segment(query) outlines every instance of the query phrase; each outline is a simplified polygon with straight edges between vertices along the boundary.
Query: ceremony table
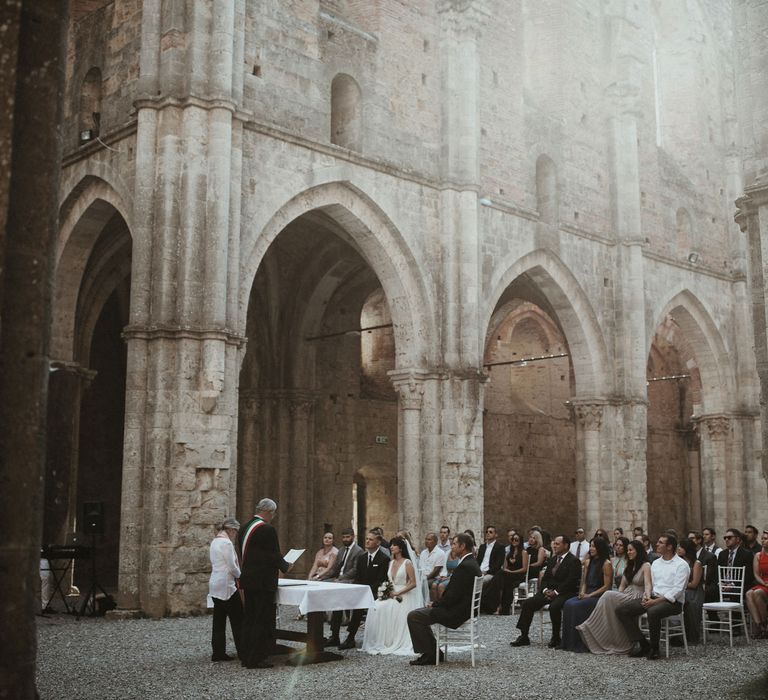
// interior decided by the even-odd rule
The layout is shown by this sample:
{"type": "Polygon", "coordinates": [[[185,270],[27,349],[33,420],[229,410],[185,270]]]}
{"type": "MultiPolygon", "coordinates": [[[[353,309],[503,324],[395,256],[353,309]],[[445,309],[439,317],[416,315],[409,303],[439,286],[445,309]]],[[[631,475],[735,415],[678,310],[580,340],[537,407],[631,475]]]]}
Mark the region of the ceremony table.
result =
{"type": "Polygon", "coordinates": [[[277,603],[283,605],[296,605],[307,620],[307,629],[306,633],[277,629],[276,638],[306,642],[306,649],[291,656],[287,663],[291,665],[300,665],[325,662],[342,659],[344,655],[325,651],[323,642],[324,634],[323,626],[326,612],[341,610],[366,609],[373,606],[374,600],[370,587],[366,585],[328,582],[301,581],[281,578],[278,582],[277,603]]]}

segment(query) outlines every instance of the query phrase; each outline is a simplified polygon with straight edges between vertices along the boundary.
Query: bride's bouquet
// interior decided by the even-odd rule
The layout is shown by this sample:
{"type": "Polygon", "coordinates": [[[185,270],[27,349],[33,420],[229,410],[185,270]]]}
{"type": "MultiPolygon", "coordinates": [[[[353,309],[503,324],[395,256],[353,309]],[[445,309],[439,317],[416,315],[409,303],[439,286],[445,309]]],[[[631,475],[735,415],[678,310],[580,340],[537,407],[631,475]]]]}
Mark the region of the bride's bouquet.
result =
{"type": "MultiPolygon", "coordinates": [[[[391,597],[394,591],[394,586],[391,581],[387,580],[382,583],[379,587],[378,592],[378,600],[385,600],[391,597]]],[[[396,602],[402,602],[402,596],[395,596],[396,602]]]]}

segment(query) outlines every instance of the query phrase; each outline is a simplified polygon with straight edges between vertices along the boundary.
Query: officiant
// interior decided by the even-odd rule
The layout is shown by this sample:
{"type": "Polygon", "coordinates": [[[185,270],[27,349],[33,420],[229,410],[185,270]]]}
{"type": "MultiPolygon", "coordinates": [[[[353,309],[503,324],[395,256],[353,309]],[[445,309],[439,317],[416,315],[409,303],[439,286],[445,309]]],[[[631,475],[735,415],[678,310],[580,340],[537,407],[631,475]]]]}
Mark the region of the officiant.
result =
{"type": "Polygon", "coordinates": [[[272,668],[267,657],[273,653],[275,644],[276,598],[279,571],[286,572],[292,567],[282,557],[276,530],[270,523],[275,517],[277,504],[269,498],[264,498],[257,503],[255,516],[240,528],[238,535],[238,547],[241,563],[240,589],[244,591],[244,611],[242,627],[240,654],[242,665],[247,668],[272,668]]]}

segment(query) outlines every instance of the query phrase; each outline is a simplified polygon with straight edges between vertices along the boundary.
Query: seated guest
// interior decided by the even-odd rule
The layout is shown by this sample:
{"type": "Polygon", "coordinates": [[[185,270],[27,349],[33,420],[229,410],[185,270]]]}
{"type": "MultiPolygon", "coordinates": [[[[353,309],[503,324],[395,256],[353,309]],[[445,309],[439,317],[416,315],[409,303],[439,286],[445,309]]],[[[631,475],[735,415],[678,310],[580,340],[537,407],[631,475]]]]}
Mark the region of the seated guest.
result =
{"type": "Polygon", "coordinates": [[[616,607],[616,614],[633,646],[629,656],[637,657],[646,654],[650,660],[659,659],[659,644],[662,618],[681,613],[690,572],[688,564],[676,554],[677,542],[672,535],[664,534],[659,537],[657,543],[657,552],[660,556],[651,564],[652,592],[650,598],[644,595],[641,600],[635,599],[623,601],[616,607]],[[650,639],[647,640],[638,627],[638,617],[647,614],[650,639]]]}
{"type": "Polygon", "coordinates": [[[505,547],[505,555],[509,553],[509,552],[513,537],[517,534],[516,530],[514,528],[510,528],[507,532],[507,539],[508,543],[505,547]]]}
{"type": "Polygon", "coordinates": [[[624,536],[624,532],[622,527],[616,527],[613,532],[613,537],[614,541],[619,538],[624,536]]]}
{"type": "Polygon", "coordinates": [[[585,532],[583,528],[580,527],[575,530],[575,538],[571,543],[570,548],[570,552],[582,562],[589,556],[590,544],[585,540],[585,532]]]}
{"type": "Polygon", "coordinates": [[[522,546],[521,536],[515,532],[511,538],[509,550],[506,554],[503,567],[500,573],[502,590],[500,611],[500,615],[509,615],[515,592],[520,584],[525,581],[528,567],[529,554],[522,546]]]}
{"type": "Polygon", "coordinates": [[[613,547],[613,556],[611,562],[614,573],[614,588],[618,589],[627,563],[626,551],[629,541],[626,537],[620,536],[615,541],[613,547]]]}
{"type": "Polygon", "coordinates": [[[710,527],[705,527],[702,531],[703,544],[706,549],[717,557],[723,549],[717,546],[716,539],[716,531],[710,527]]]}
{"type": "Polygon", "coordinates": [[[640,600],[645,596],[649,598],[652,590],[650,565],[647,561],[647,555],[642,542],[638,540],[630,543],[627,548],[628,562],[618,591],[608,590],[600,597],[594,610],[587,620],[577,627],[583,641],[592,654],[625,654],[632,648],[632,643],[616,615],[616,609],[622,602],[633,599],[640,600]]]}
{"type": "Polygon", "coordinates": [[[562,608],[567,600],[577,595],[581,576],[581,562],[569,552],[570,540],[566,535],[559,535],[552,541],[553,555],[548,561],[541,582],[541,590],[531,597],[522,602],[517,627],[520,631],[520,636],[510,644],[517,647],[530,645],[529,630],[535,612],[548,604],[552,628],[552,636],[549,643],[549,648],[556,648],[561,644],[560,632],[562,608]]]}
{"type": "Polygon", "coordinates": [[[639,526],[633,528],[633,540],[641,540],[643,534],[643,528],[639,526]]]}
{"type": "MultiPolygon", "coordinates": [[[[719,567],[744,567],[743,591],[746,593],[753,585],[754,580],[753,567],[753,553],[742,546],[742,534],[737,528],[729,528],[724,535],[724,540],[727,547],[722,550],[718,556],[718,577],[719,575],[719,567]]],[[[734,634],[741,634],[741,628],[736,628],[734,634]]],[[[733,616],[739,619],[741,614],[737,613],[733,616]]],[[[728,582],[723,582],[727,585],[728,582]]]]}
{"type": "Polygon", "coordinates": [[[753,557],[753,570],[754,584],[746,594],[746,600],[751,616],[753,625],[756,629],[754,636],[759,639],[768,638],[768,530],[763,530],[761,538],[762,549],[753,557]]]}
{"type": "Polygon", "coordinates": [[[478,550],[477,559],[483,578],[483,592],[481,600],[481,611],[485,613],[491,613],[495,612],[499,604],[500,591],[499,582],[495,577],[500,572],[504,562],[504,545],[498,541],[496,526],[487,526],[485,532],[485,541],[478,550]]]}
{"type": "Polygon", "coordinates": [[[307,577],[310,580],[321,580],[326,577],[326,574],[333,569],[338,554],[338,550],[334,545],[334,534],[330,532],[326,532],[323,536],[323,545],[320,550],[316,553],[313,564],[307,577]]]}
{"type": "Polygon", "coordinates": [[[702,608],[704,601],[704,586],[703,568],[696,556],[696,548],[693,541],[687,539],[680,542],[677,549],[677,555],[684,559],[690,568],[690,575],[685,593],[684,622],[688,644],[698,644],[701,636],[701,628],[702,608]]]}
{"type": "Polygon", "coordinates": [[[696,559],[702,565],[702,579],[704,594],[704,602],[714,602],[719,600],[719,593],[717,583],[717,557],[705,548],[702,535],[699,531],[690,531],[687,538],[693,543],[695,551],[696,559]]]}
{"type": "Polygon", "coordinates": [[[450,528],[446,525],[440,526],[439,535],[439,540],[437,545],[444,553],[445,551],[447,557],[450,556],[451,548],[450,528]]]}
{"type": "MultiPolygon", "coordinates": [[[[341,533],[342,547],[337,556],[334,566],[325,573],[322,580],[331,580],[343,583],[353,583],[356,573],[357,560],[363,554],[363,550],[355,541],[355,531],[351,528],[345,528],[341,533]]],[[[338,646],[341,642],[338,635],[342,622],[343,611],[337,610],[331,614],[331,637],[325,640],[325,646],[338,646]]]]}
{"type": "Polygon", "coordinates": [[[441,575],[444,569],[447,559],[447,555],[437,546],[438,542],[438,536],[433,532],[428,532],[425,537],[425,547],[420,554],[418,560],[418,564],[421,580],[425,582],[426,589],[430,593],[424,596],[424,602],[432,599],[432,588],[436,581],[441,575]]]}
{"type": "Polygon", "coordinates": [[[226,623],[228,617],[236,649],[240,652],[243,609],[240,594],[236,587],[236,581],[241,574],[234,545],[240,526],[236,519],[230,517],[223,521],[210,545],[209,555],[212,568],[209,583],[208,607],[213,607],[212,634],[212,661],[217,662],[233,660],[234,658],[226,653],[226,623]]]}
{"type": "Polygon", "coordinates": [[[380,547],[387,557],[391,558],[389,546],[390,544],[389,540],[385,540],[383,528],[377,526],[371,529],[378,535],[380,539],[380,547]]]}
{"type": "Polygon", "coordinates": [[[648,534],[643,534],[641,538],[646,554],[648,562],[651,563],[656,560],[660,556],[652,549],[650,538],[648,534]]]}
{"type": "Polygon", "coordinates": [[[432,624],[441,624],[453,629],[457,628],[471,617],[472,597],[475,579],[480,575],[479,567],[471,552],[473,540],[463,532],[453,538],[452,551],[455,559],[459,562],[441,599],[424,607],[412,611],[408,614],[407,621],[414,652],[419,653],[420,657],[410,662],[411,665],[434,665],[436,660],[435,651],[436,641],[431,629],[432,624]]]}
{"type": "Polygon", "coordinates": [[[441,573],[434,583],[430,591],[433,602],[440,599],[448,585],[451,576],[458,565],[459,561],[451,552],[441,573]]]}
{"type": "Polygon", "coordinates": [[[472,541],[472,547],[473,555],[476,559],[477,551],[477,541],[474,533],[471,529],[467,529],[463,533],[469,535],[472,541]]]}
{"type": "Polygon", "coordinates": [[[580,653],[584,653],[589,651],[582,641],[576,626],[586,621],[596,606],[601,596],[613,586],[613,569],[610,559],[608,543],[601,538],[596,538],[590,544],[588,558],[583,562],[581,586],[578,596],[565,601],[562,614],[562,640],[561,649],[580,653]]]}
{"type": "Polygon", "coordinates": [[[544,548],[543,541],[541,534],[538,530],[532,529],[529,532],[527,552],[529,556],[530,562],[528,573],[528,581],[532,580],[536,581],[546,560],[550,553],[544,548]]]}
{"type": "Polygon", "coordinates": [[[745,525],[743,533],[743,539],[742,546],[753,553],[753,555],[758,554],[762,549],[761,544],[758,540],[758,529],[753,525],[745,525]]]}

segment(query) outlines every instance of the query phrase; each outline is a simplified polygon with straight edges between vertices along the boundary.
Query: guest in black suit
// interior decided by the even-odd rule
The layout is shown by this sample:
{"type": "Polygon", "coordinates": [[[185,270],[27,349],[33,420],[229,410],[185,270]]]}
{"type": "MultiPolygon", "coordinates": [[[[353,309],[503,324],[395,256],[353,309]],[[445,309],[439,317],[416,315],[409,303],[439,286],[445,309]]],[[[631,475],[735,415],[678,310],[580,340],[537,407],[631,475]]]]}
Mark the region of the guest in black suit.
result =
{"type": "Polygon", "coordinates": [[[286,572],[292,567],[282,558],[276,530],[270,523],[276,515],[277,504],[269,498],[264,498],[257,504],[255,516],[240,528],[238,535],[238,547],[241,563],[240,588],[244,590],[244,613],[242,626],[240,655],[243,666],[247,668],[270,668],[267,658],[274,649],[276,610],[275,601],[279,571],[286,572]]]}
{"type": "Polygon", "coordinates": [[[745,525],[743,535],[742,547],[752,552],[753,556],[759,553],[762,548],[761,544],[758,540],[758,529],[753,525],[745,525]]]}
{"type": "Polygon", "coordinates": [[[704,580],[705,602],[714,602],[719,600],[719,596],[717,582],[717,557],[704,546],[703,537],[699,531],[689,531],[687,539],[693,542],[696,550],[696,558],[701,564],[704,570],[704,580]]]}
{"type": "Polygon", "coordinates": [[[722,550],[718,556],[718,566],[745,567],[744,586],[744,591],[749,590],[754,583],[753,562],[753,553],[742,546],[742,534],[737,528],[729,528],[726,532],[724,538],[726,548],[722,550]]]}
{"type": "Polygon", "coordinates": [[[548,560],[541,584],[541,590],[532,597],[525,600],[522,604],[517,626],[521,633],[519,637],[509,644],[517,647],[530,645],[530,640],[528,634],[534,613],[549,603],[549,612],[552,625],[552,636],[548,647],[555,648],[561,645],[560,632],[563,606],[567,600],[577,595],[580,583],[582,566],[578,558],[569,552],[570,538],[564,535],[559,535],[552,541],[554,555],[548,560]]]}
{"type": "MultiPolygon", "coordinates": [[[[387,577],[388,569],[390,560],[381,548],[381,537],[376,531],[372,530],[366,534],[365,543],[365,552],[357,558],[354,583],[369,585],[375,599],[378,595],[378,589],[387,577]]],[[[355,636],[361,624],[364,610],[360,609],[355,609],[352,614],[348,629],[348,635],[345,641],[339,645],[338,649],[355,649],[355,636]]],[[[333,616],[331,624],[331,638],[338,638],[341,621],[341,616],[333,616]]]]}
{"type": "Polygon", "coordinates": [[[495,613],[498,607],[501,591],[499,574],[504,564],[505,554],[505,547],[498,539],[498,535],[495,526],[489,525],[485,531],[485,541],[479,548],[477,555],[477,561],[483,577],[483,594],[481,600],[481,612],[488,613],[495,613]]]}
{"type": "Polygon", "coordinates": [[[435,651],[436,641],[430,625],[439,624],[455,629],[471,617],[472,597],[475,579],[481,575],[480,569],[472,553],[474,543],[472,538],[463,532],[452,537],[451,556],[459,561],[441,598],[425,607],[411,611],[407,618],[409,630],[414,650],[420,657],[410,662],[413,665],[434,665],[436,660],[435,651]]]}

